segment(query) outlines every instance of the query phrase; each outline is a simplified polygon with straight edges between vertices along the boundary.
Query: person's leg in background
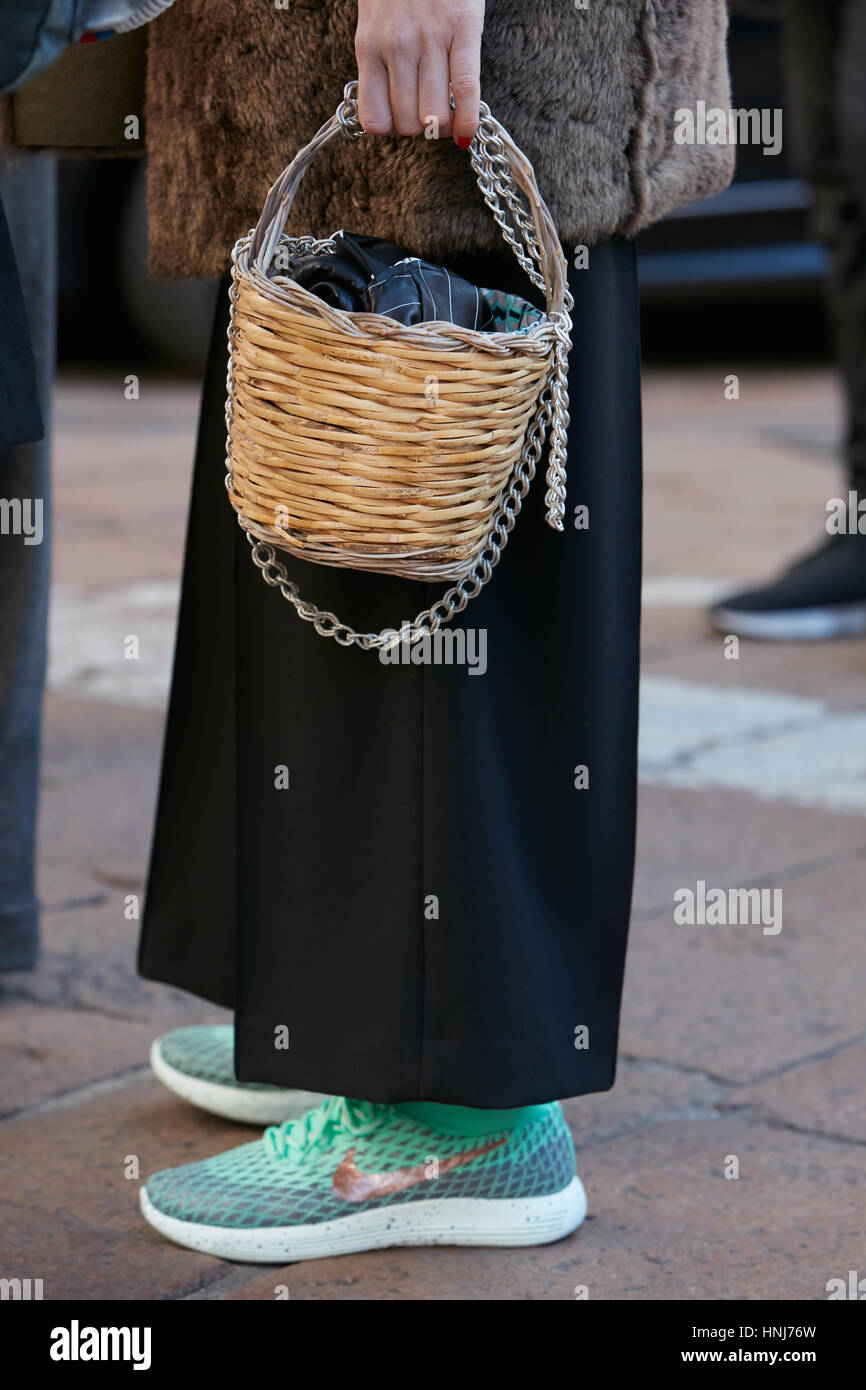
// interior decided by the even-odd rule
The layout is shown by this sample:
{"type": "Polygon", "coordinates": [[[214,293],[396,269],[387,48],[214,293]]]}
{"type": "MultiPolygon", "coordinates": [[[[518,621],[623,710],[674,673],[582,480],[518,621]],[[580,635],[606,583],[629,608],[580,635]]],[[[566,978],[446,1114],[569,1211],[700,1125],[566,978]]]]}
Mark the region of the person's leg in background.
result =
{"type": "Polygon", "coordinates": [[[0,846],[0,970],[32,969],[38,953],[38,907],[35,885],[35,856],[42,699],[45,677],[49,574],[49,410],[55,351],[55,163],[49,156],[18,154],[0,157],[0,191],[7,216],[30,324],[45,431],[42,441],[0,448],[0,496],[8,502],[29,500],[34,520],[41,502],[42,530],[40,543],[25,544],[25,535],[8,532],[0,537],[0,846]]]}
{"type": "MultiPolygon", "coordinates": [[[[836,339],[837,358],[842,374],[848,418],[846,457],[849,487],[861,500],[866,499],[866,83],[866,0],[844,0],[840,19],[838,61],[835,92],[840,159],[844,172],[845,195],[832,220],[836,231],[831,243],[832,264],[827,291],[836,339]]],[[[862,538],[863,564],[866,568],[866,537],[862,538]]]]}
{"type": "MultiPolygon", "coordinates": [[[[847,472],[841,495],[847,501],[848,490],[866,500],[866,95],[862,86],[866,55],[866,0],[790,0],[782,30],[785,85],[785,128],[797,172],[810,181],[813,198],[811,233],[828,248],[830,261],[824,290],[836,361],[843,387],[846,415],[843,461],[847,472]]],[[[743,636],[795,640],[828,638],[866,633],[866,535],[856,532],[856,518],[849,518],[846,533],[826,535],[816,549],[797,561],[774,582],[725,597],[709,611],[711,619],[718,629],[743,636]]]]}

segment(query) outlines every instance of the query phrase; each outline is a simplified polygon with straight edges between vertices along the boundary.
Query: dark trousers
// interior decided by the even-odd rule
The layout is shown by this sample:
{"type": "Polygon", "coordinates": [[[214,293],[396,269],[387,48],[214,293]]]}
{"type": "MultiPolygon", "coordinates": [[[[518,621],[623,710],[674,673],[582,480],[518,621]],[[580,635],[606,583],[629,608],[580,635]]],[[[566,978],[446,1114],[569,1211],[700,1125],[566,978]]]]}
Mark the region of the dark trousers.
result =
{"type": "MultiPolygon", "coordinates": [[[[589,268],[569,271],[575,299],[568,440],[569,496],[564,535],[544,524],[544,472],[537,478],[492,581],[453,623],[486,634],[486,672],[476,677],[453,665],[382,665],[374,653],[345,649],[317,635],[258,574],[224,488],[225,299],[220,304],[204,391],[167,737],[140,953],[141,972],[235,1008],[237,1078],[381,1100],[432,1100],[497,1109],[605,1089],[613,1082],[634,853],[641,536],[641,465],[638,309],[634,245],[618,239],[591,249],[589,268]],[[589,528],[574,525],[577,506],[588,508],[589,528]]],[[[303,595],[365,631],[397,626],[439,597],[444,587],[284,558],[303,595]]],[[[462,258],[452,266],[479,284],[527,292],[494,258],[462,258]]]]}
{"type": "Polygon", "coordinates": [[[0,498],[42,500],[43,532],[41,544],[25,545],[23,534],[0,535],[0,970],[29,969],[36,960],[38,911],[35,887],[35,849],[42,699],[46,662],[46,638],[49,584],[49,458],[48,415],[54,363],[55,317],[55,163],[50,157],[19,154],[0,158],[0,187],[22,284],[31,331],[46,433],[39,442],[0,447],[0,498]]]}
{"type": "Polygon", "coordinates": [[[784,31],[784,53],[787,90],[786,115],[797,170],[811,181],[814,197],[813,228],[815,237],[829,247],[831,259],[826,294],[845,397],[847,417],[845,457],[850,487],[866,497],[866,0],[790,0],[784,31]]]}

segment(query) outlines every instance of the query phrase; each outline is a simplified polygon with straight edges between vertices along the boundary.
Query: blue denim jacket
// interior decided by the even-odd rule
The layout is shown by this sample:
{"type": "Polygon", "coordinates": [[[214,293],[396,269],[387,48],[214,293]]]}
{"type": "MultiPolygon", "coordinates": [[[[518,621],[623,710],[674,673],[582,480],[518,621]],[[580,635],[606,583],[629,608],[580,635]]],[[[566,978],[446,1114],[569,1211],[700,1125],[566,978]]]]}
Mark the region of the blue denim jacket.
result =
{"type": "Polygon", "coordinates": [[[132,30],[148,22],[170,6],[173,0],[0,0],[0,39],[0,95],[19,88],[58,59],[67,47],[80,41],[84,35],[101,38],[132,30]]]}

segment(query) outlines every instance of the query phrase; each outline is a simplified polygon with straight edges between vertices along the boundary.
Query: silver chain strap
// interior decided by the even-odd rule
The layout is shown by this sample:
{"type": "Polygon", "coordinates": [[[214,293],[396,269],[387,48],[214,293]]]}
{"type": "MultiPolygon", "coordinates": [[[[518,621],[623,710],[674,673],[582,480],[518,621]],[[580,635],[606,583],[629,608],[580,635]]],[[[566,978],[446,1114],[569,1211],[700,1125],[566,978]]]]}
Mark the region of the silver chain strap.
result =
{"type": "MultiPolygon", "coordinates": [[[[525,272],[537,287],[546,291],[541,255],[531,215],[511,177],[509,160],[487,104],[481,101],[479,127],[470,147],[470,159],[482,195],[503,235],[525,272]],[[514,226],[509,222],[503,202],[511,212],[514,226]]],[[[554,529],[563,532],[566,496],[567,429],[571,419],[567,408],[567,359],[570,348],[571,310],[574,304],[573,296],[566,285],[564,297],[564,314],[549,316],[556,322],[557,338],[550,382],[552,423],[545,500],[548,524],[554,529]]]]}
{"type": "MultiPolygon", "coordinates": [[[[408,628],[385,629],[377,633],[355,631],[334,614],[303,599],[272,545],[256,537],[241,514],[236,517],[250,544],[253,561],[268,584],[277,588],[302,620],[312,623],[319,636],[330,637],[343,646],[357,646],[364,650],[383,650],[407,638],[410,644],[429,636],[460,613],[490,580],[506,546],[538,468],[547,431],[551,427],[545,501],[548,525],[561,532],[564,528],[567,430],[567,370],[573,297],[566,285],[563,312],[549,315],[556,337],[552,368],[526,432],[523,448],[496,511],[484,549],[469,571],[430,607],[418,613],[408,628]]],[[[546,290],[540,250],[532,221],[511,178],[509,162],[486,103],[481,102],[479,129],[470,147],[470,158],[484,199],[524,271],[538,288],[546,290]],[[503,201],[512,215],[510,223],[503,201]]],[[[233,481],[230,457],[234,393],[233,362],[237,292],[234,276],[231,288],[226,389],[226,488],[230,491],[233,481]]],[[[357,79],[347,83],[336,116],[344,136],[359,139],[364,133],[357,116],[357,79]]],[[[279,244],[292,256],[335,250],[334,238],[282,237],[279,244]]],[[[232,266],[236,275],[237,246],[232,266]]]]}
{"type": "Polygon", "coordinates": [[[469,149],[470,159],[481,192],[507,243],[512,249],[521,266],[538,289],[547,290],[541,268],[542,260],[531,216],[511,178],[508,158],[492,119],[490,108],[481,101],[479,126],[469,149]],[[514,227],[509,221],[502,205],[503,201],[511,212],[514,227]]]}

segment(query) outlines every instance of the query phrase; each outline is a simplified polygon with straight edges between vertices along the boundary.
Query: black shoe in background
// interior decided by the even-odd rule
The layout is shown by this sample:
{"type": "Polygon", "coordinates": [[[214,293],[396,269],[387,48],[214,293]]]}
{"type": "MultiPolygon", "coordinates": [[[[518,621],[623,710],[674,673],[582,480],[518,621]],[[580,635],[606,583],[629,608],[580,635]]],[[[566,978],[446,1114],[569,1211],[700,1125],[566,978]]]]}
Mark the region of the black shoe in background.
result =
{"type": "Polygon", "coordinates": [[[708,608],[708,617],[713,626],[723,633],[768,640],[797,641],[817,641],[866,633],[866,535],[843,534],[830,537],[817,549],[793,564],[775,582],[727,596],[708,608]]]}

